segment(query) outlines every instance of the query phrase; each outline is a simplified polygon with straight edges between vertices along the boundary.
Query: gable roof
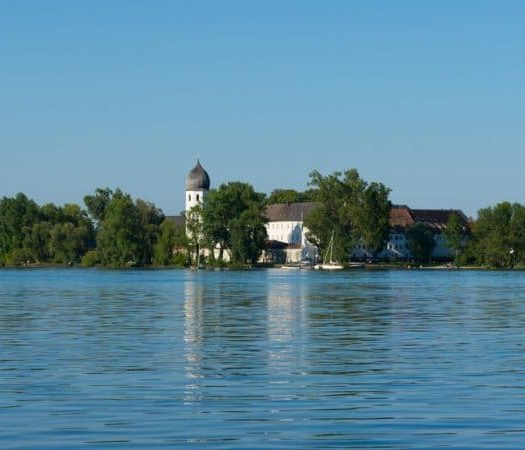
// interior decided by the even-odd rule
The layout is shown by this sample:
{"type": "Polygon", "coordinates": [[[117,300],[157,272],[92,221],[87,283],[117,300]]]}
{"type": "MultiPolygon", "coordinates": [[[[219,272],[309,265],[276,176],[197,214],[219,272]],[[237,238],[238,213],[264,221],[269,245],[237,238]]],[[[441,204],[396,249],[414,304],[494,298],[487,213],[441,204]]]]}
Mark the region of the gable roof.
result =
{"type": "Polygon", "coordinates": [[[466,224],[468,220],[464,213],[460,210],[449,209],[445,210],[441,209],[411,209],[413,219],[415,223],[422,223],[435,230],[438,231],[446,228],[451,215],[455,213],[459,216],[460,220],[466,224]]]}
{"type": "Polygon", "coordinates": [[[266,216],[270,222],[283,221],[301,221],[317,206],[317,202],[305,202],[301,203],[281,203],[269,205],[266,209],[266,216]]]}
{"type": "Polygon", "coordinates": [[[414,220],[409,207],[405,205],[392,205],[390,210],[389,223],[392,228],[404,228],[414,223],[414,220]]]}

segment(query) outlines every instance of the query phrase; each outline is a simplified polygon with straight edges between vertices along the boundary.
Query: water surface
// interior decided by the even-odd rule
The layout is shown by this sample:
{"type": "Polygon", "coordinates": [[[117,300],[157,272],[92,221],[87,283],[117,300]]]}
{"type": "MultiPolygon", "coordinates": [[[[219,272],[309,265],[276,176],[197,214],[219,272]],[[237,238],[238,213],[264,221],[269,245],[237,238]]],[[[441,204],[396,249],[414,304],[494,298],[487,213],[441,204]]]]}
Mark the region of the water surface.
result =
{"type": "Polygon", "coordinates": [[[295,272],[268,270],[247,272],[123,271],[38,269],[32,270],[0,270],[0,449],[190,448],[219,449],[428,448],[523,448],[525,444],[525,273],[516,272],[424,271],[355,271],[337,273],[295,272]]]}

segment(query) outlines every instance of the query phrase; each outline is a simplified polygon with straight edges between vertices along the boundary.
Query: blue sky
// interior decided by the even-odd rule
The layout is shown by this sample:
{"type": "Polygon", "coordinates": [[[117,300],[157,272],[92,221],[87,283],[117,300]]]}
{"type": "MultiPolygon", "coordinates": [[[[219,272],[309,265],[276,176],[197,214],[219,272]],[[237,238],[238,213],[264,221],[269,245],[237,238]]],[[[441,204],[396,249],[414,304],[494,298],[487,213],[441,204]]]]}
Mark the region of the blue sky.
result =
{"type": "Polygon", "coordinates": [[[460,208],[472,216],[480,208],[505,200],[525,203],[524,175],[525,163],[525,1],[286,1],[88,1],[19,1],[0,4],[0,197],[22,191],[39,202],[80,202],[97,187],[119,187],[137,197],[154,202],[170,215],[183,209],[184,178],[199,156],[215,185],[230,180],[248,181],[264,193],[276,188],[304,189],[312,168],[325,173],[355,167],[367,181],[381,181],[392,189],[391,200],[418,208],[460,208]]]}

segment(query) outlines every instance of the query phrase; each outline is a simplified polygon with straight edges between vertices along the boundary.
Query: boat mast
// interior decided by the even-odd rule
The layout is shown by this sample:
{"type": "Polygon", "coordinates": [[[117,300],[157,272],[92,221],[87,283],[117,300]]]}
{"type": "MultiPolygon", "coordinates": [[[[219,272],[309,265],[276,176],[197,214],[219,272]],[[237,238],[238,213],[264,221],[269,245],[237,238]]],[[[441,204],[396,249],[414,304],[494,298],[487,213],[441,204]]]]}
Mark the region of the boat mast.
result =
{"type": "Polygon", "coordinates": [[[334,231],[333,229],[332,233],[331,238],[329,242],[328,250],[327,250],[325,259],[324,263],[326,263],[333,264],[332,257],[333,249],[334,231]],[[328,259],[328,255],[330,256],[328,261],[325,261],[328,259]]]}

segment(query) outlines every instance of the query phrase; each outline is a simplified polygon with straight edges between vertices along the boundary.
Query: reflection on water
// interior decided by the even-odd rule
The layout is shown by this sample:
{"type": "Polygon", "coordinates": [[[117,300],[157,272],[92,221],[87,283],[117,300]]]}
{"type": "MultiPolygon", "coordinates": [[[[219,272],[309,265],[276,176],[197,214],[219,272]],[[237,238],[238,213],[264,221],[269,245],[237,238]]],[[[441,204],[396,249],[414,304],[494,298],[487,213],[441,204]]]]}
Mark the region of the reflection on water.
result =
{"type": "Polygon", "coordinates": [[[525,278],[520,272],[443,272],[361,271],[332,274],[302,271],[294,273],[275,270],[242,272],[31,270],[0,270],[0,448],[203,448],[244,449],[267,448],[522,448],[525,441],[525,278]]]}
{"type": "Polygon", "coordinates": [[[200,386],[199,379],[203,377],[202,370],[203,359],[202,356],[203,332],[202,328],[203,318],[203,297],[204,285],[189,277],[184,284],[184,312],[185,316],[184,329],[184,346],[185,368],[187,381],[184,393],[184,399],[185,403],[197,402],[202,399],[202,395],[200,386]]]}
{"type": "MultiPolygon", "coordinates": [[[[292,374],[303,366],[306,340],[306,303],[308,295],[308,278],[303,270],[293,278],[274,273],[270,273],[266,287],[268,324],[267,329],[267,338],[269,342],[267,360],[269,371],[276,376],[292,374]]],[[[284,384],[289,383],[287,379],[277,379],[273,382],[284,384]]]]}

